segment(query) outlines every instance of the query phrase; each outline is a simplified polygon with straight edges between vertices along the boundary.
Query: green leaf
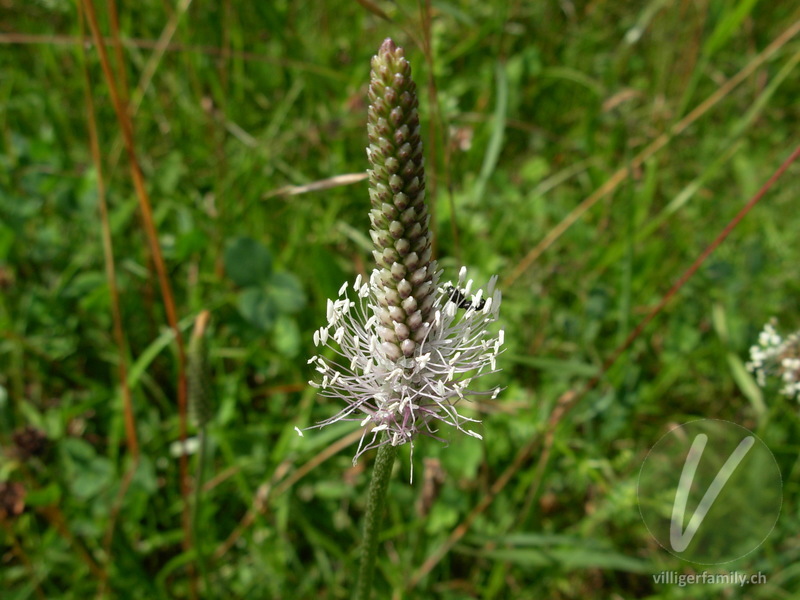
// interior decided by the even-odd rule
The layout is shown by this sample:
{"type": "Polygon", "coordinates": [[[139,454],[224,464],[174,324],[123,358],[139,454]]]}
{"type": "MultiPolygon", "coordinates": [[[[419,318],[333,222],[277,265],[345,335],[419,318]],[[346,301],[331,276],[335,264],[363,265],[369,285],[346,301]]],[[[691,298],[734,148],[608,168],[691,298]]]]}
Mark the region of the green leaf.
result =
{"type": "Polygon", "coordinates": [[[58,502],[61,497],[61,491],[59,487],[56,483],[51,483],[45,487],[28,492],[25,499],[27,505],[34,507],[54,505],[58,502]]]}
{"type": "Polygon", "coordinates": [[[87,464],[78,470],[70,482],[70,487],[73,494],[78,498],[87,499],[94,497],[106,488],[111,483],[114,472],[113,467],[110,461],[103,457],[96,457],[87,464]]]}
{"type": "Polygon", "coordinates": [[[757,384],[753,377],[747,370],[739,356],[732,352],[728,352],[726,357],[733,379],[741,391],[750,402],[754,411],[759,418],[763,418],[767,411],[761,388],[757,384]]]}
{"type": "Polygon", "coordinates": [[[151,459],[146,456],[142,456],[137,469],[133,477],[131,484],[131,489],[138,488],[143,490],[148,494],[154,494],[158,489],[158,483],[155,468],[151,459]]]}
{"type": "Polygon", "coordinates": [[[243,318],[250,323],[263,330],[268,330],[273,326],[278,314],[278,309],[275,302],[268,294],[266,290],[261,288],[249,287],[244,290],[239,294],[238,301],[238,309],[243,318]]]}
{"type": "Polygon", "coordinates": [[[523,355],[507,355],[506,360],[513,363],[517,363],[550,372],[562,377],[581,376],[590,377],[598,374],[598,367],[593,365],[576,360],[565,360],[523,355]]]}
{"type": "Polygon", "coordinates": [[[292,318],[284,316],[280,316],[275,324],[274,337],[274,344],[279,353],[289,358],[297,356],[301,347],[301,334],[296,321],[292,318]]]}
{"type": "MultiPolygon", "coordinates": [[[[139,464],[134,474],[124,499],[124,506],[126,518],[136,520],[143,518],[149,509],[151,497],[158,492],[158,483],[156,471],[153,461],[145,455],[141,455],[139,464]]],[[[115,492],[119,489],[116,487],[115,492]]]]}
{"type": "Polygon", "coordinates": [[[479,176],[476,182],[474,190],[474,197],[479,203],[483,199],[489,178],[496,168],[504,140],[507,119],[508,97],[508,82],[505,68],[498,62],[495,67],[495,71],[497,90],[497,96],[490,137],[479,176]]]}
{"type": "Polygon", "coordinates": [[[63,463],[63,476],[72,494],[81,499],[88,499],[96,495],[110,485],[114,476],[113,464],[105,457],[97,456],[95,448],[85,441],[77,438],[67,438],[58,443],[63,463]]]}
{"type": "Polygon", "coordinates": [[[536,567],[559,566],[565,570],[598,569],[626,571],[636,573],[646,573],[652,570],[651,564],[638,558],[629,556],[606,549],[585,549],[579,546],[575,547],[543,550],[518,548],[489,551],[480,554],[494,560],[512,563],[528,567],[536,567]]]}
{"type": "Polygon", "coordinates": [[[160,353],[165,348],[175,339],[174,330],[166,329],[142,351],[133,364],[130,369],[128,377],[128,385],[133,389],[138,383],[140,379],[150,365],[160,353]]]}
{"type": "Polygon", "coordinates": [[[734,9],[726,13],[723,19],[719,22],[710,36],[706,39],[703,49],[703,54],[708,56],[712,55],[725,45],[739,28],[742,23],[750,14],[753,10],[758,0],[743,0],[738,3],[734,9]]]}
{"type": "Polygon", "coordinates": [[[182,261],[188,259],[192,254],[202,252],[208,246],[209,240],[207,236],[201,231],[196,228],[179,236],[176,240],[173,250],[175,260],[182,261]]]}
{"type": "Polygon", "coordinates": [[[7,260],[9,256],[11,248],[15,238],[14,230],[0,223],[0,260],[7,260]]]}
{"type": "Polygon", "coordinates": [[[299,311],[305,306],[306,298],[300,282],[297,277],[290,273],[282,272],[278,272],[273,275],[270,281],[269,288],[269,296],[274,302],[278,310],[283,313],[294,313],[299,311]]]}
{"type": "MultiPolygon", "coordinates": [[[[459,436],[457,440],[453,442],[454,451],[442,453],[442,463],[448,473],[458,479],[470,480],[476,477],[479,468],[483,462],[483,446],[479,443],[475,443],[474,439],[467,438],[466,436],[459,436]]],[[[477,429],[481,426],[477,425],[473,428],[477,429]]]]}
{"type": "Polygon", "coordinates": [[[460,513],[457,507],[446,501],[447,498],[443,498],[433,505],[425,521],[425,531],[431,535],[435,535],[453,528],[459,522],[460,513]]]}
{"type": "Polygon", "coordinates": [[[226,272],[236,285],[243,287],[267,282],[272,274],[272,257],[268,249],[258,241],[248,237],[238,237],[229,242],[224,252],[224,263],[226,272]]]}
{"type": "Polygon", "coordinates": [[[75,278],[66,285],[62,292],[63,298],[83,298],[99,288],[106,292],[106,275],[101,271],[88,271],[76,275],[75,278]]]}
{"type": "Polygon", "coordinates": [[[75,467],[77,462],[81,466],[95,458],[96,454],[94,447],[86,441],[76,437],[69,437],[62,440],[59,445],[67,462],[68,466],[75,467]]]}
{"type": "Polygon", "coordinates": [[[167,196],[171,196],[176,192],[180,180],[187,171],[182,154],[174,150],[163,159],[157,170],[155,179],[160,191],[167,196]]]}
{"type": "Polygon", "coordinates": [[[531,567],[559,566],[567,570],[591,569],[595,568],[624,571],[636,573],[647,573],[653,569],[653,565],[645,560],[619,552],[604,540],[561,535],[520,533],[493,538],[492,545],[475,550],[462,548],[466,553],[505,562],[531,567]]]}

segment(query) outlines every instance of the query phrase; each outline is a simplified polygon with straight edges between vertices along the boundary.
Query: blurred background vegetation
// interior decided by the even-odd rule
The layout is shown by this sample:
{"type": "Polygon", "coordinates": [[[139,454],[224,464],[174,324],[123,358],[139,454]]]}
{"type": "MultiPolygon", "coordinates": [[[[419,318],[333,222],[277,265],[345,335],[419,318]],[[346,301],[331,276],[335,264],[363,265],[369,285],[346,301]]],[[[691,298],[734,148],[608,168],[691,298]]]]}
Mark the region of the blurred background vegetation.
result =
{"type": "Polygon", "coordinates": [[[424,439],[415,446],[415,484],[409,485],[407,447],[396,468],[377,578],[378,598],[794,598],[800,593],[799,428],[797,402],[757,388],[742,365],[764,322],[776,315],[787,330],[800,328],[797,195],[800,166],[795,164],[672,301],[605,373],[601,365],[795,147],[800,123],[800,12],[791,1],[724,0],[420,1],[361,0],[234,2],[93,2],[115,84],[125,105],[144,187],[136,193],[125,145],[126,119],[119,120],[98,50],[76,4],[67,0],[0,1],[0,500],[1,598],[347,598],[353,582],[371,455],[353,466],[353,425],[293,433],[339,411],[307,387],[313,330],[324,322],[325,302],[344,282],[370,270],[366,184],[361,182],[299,193],[294,187],[366,170],[366,91],[370,57],[388,35],[405,47],[418,82],[438,256],[450,279],[465,263],[480,282],[500,274],[507,347],[494,383],[507,387],[498,399],[464,407],[482,421],[483,442],[451,436],[449,448],[424,439]],[[702,416],[731,420],[757,432],[774,452],[784,477],[784,511],[761,549],[720,569],[767,573],[768,584],[752,587],[655,585],[651,574],[667,569],[689,574],[704,569],[668,555],[650,537],[638,512],[635,483],[645,454],[670,426],[702,416]],[[206,336],[212,407],[205,464],[199,464],[194,426],[181,447],[183,355],[174,330],[188,343],[195,317],[210,310],[206,336]],[[104,262],[104,232],[111,242],[116,270],[113,289],[104,262]],[[187,519],[196,481],[202,481],[196,528],[187,519]],[[148,225],[153,225],[165,268],[162,284],[148,225]],[[114,334],[112,290],[118,290],[122,330],[114,334]],[[174,328],[161,288],[165,280],[174,299],[174,328]],[[91,155],[91,114],[96,116],[99,156],[91,155]],[[140,211],[145,193],[152,207],[152,222],[140,211]],[[595,375],[601,380],[588,394],[580,391],[595,375]],[[444,545],[460,524],[466,532],[444,545]]]}

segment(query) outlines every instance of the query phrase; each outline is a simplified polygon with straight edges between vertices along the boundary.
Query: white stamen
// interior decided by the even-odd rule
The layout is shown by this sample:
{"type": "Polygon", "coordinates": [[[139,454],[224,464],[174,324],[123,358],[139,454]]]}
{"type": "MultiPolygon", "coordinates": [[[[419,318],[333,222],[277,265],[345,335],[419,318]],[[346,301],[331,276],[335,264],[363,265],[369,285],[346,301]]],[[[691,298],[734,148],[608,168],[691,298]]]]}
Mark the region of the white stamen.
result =
{"type": "Polygon", "coordinates": [[[426,321],[413,323],[405,321],[405,313],[386,309],[386,298],[391,296],[382,283],[379,270],[373,270],[368,278],[357,276],[352,287],[356,294],[347,296],[348,284],[339,289],[339,298],[326,303],[327,326],[314,331],[313,340],[317,347],[329,347],[340,357],[329,364],[319,355],[307,361],[321,374],[319,382],[309,382],[324,397],[345,401],[345,406],[338,414],[316,426],[326,425],[342,420],[359,421],[364,430],[356,455],[386,443],[397,445],[412,443],[417,434],[435,436],[438,421],[479,439],[480,435],[462,426],[477,420],[458,413],[455,405],[475,394],[497,397],[500,387],[483,392],[471,387],[483,374],[496,370],[495,360],[504,342],[504,332],[490,333],[486,327],[497,320],[501,296],[494,288],[495,277],[483,288],[470,295],[474,283],[462,267],[457,284],[439,285],[426,321]],[[415,344],[413,351],[400,349],[397,343],[385,342],[377,332],[388,327],[397,336],[415,344]],[[461,310],[451,297],[451,286],[459,289],[472,306],[461,310]]]}

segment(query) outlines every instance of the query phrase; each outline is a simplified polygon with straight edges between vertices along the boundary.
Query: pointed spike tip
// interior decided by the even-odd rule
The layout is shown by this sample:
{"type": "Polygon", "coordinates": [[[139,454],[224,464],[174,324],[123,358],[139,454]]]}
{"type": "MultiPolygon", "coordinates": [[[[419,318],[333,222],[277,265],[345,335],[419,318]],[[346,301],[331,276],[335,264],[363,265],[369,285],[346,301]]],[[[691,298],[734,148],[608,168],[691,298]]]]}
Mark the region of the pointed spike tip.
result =
{"type": "Polygon", "coordinates": [[[397,46],[391,38],[386,38],[380,47],[379,51],[382,55],[388,53],[392,54],[397,50],[397,46]]]}

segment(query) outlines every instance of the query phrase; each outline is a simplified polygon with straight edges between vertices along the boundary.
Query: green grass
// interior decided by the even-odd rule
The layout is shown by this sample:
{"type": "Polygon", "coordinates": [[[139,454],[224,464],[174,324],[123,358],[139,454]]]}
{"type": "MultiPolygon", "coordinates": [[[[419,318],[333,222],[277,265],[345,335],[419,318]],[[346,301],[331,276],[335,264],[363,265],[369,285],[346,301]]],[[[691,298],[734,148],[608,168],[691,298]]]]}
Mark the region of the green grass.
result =
{"type": "MultiPolygon", "coordinates": [[[[165,313],[115,114],[96,49],[87,50],[126,341],[121,353],[115,341],[88,124],[81,49],[57,36],[80,36],[76,4],[64,0],[41,0],[11,6],[0,21],[0,31],[44,36],[35,43],[0,44],[0,444],[0,480],[21,481],[28,492],[25,513],[4,523],[1,578],[2,598],[190,598],[197,545],[208,559],[209,598],[347,598],[352,590],[372,455],[352,466],[353,445],[329,455],[324,450],[354,430],[345,426],[294,434],[339,410],[308,388],[313,333],[342,282],[370,269],[366,182],[289,197],[271,191],[365,169],[368,60],[387,35],[406,48],[419,86],[438,258],[451,279],[465,263],[482,280],[500,274],[507,348],[493,383],[507,387],[496,401],[472,404],[485,441],[449,436],[449,448],[424,439],[415,446],[415,484],[408,485],[408,448],[399,453],[376,578],[376,598],[791,598],[800,593],[798,526],[800,426],[797,402],[755,387],[741,364],[765,321],[777,315],[786,331],[800,328],[798,165],[794,165],[664,310],[554,429],[551,454],[536,473],[550,417],[563,393],[580,390],[636,325],[797,145],[800,35],[789,41],[658,152],[638,165],[636,155],[687,115],[800,18],[789,2],[717,1],[704,2],[433,2],[431,28],[426,31],[415,2],[195,2],[183,14],[170,2],[119,3],[121,37],[149,42],[125,48],[125,71],[140,108],[133,117],[136,142],[184,338],[201,310],[212,311],[207,340],[214,399],[197,540],[185,550],[178,461],[170,447],[179,439],[177,349],[165,313]],[[784,478],[784,511],[761,549],[722,569],[767,573],[767,585],[729,589],[654,585],[653,572],[698,569],[661,550],[647,532],[636,504],[636,481],[644,456],[670,425],[702,417],[730,420],[754,430],[773,450],[784,478]],[[409,590],[413,575],[486,496],[521,448],[533,440],[533,452],[432,570],[409,590]],[[512,281],[517,265],[555,226],[622,167],[631,171],[512,281]],[[126,446],[119,355],[126,357],[141,458],[126,490],[123,481],[133,462],[126,446]],[[46,456],[23,463],[11,449],[11,432],[27,424],[44,430],[52,442],[46,456]],[[178,25],[145,90],[136,87],[170,18],[178,25]],[[442,466],[441,487],[425,488],[425,460],[442,466]],[[234,531],[239,536],[221,558],[212,557],[234,531]],[[388,15],[390,23],[364,8],[374,4],[388,15]],[[425,39],[433,51],[429,63],[420,44],[425,39]],[[416,506],[424,495],[430,503],[425,515],[416,506]]],[[[111,35],[105,3],[96,2],[102,31],[111,35]]]]}

